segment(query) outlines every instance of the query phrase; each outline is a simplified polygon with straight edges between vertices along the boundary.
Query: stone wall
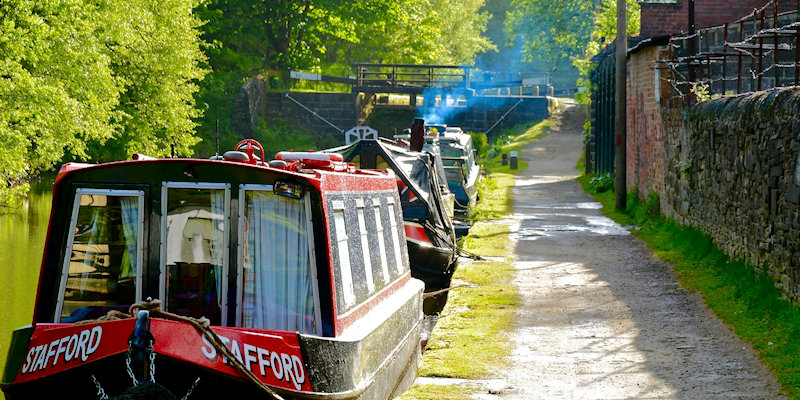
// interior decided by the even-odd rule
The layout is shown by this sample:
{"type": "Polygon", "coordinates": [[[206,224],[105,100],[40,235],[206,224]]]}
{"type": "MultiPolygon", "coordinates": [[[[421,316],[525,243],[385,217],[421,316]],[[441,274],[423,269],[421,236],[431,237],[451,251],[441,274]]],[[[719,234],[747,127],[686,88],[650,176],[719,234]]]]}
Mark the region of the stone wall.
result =
{"type": "Polygon", "coordinates": [[[285,123],[290,126],[304,132],[329,135],[341,135],[339,131],[318,117],[323,118],[340,129],[347,130],[358,124],[359,116],[358,109],[358,94],[346,93],[280,92],[269,92],[261,79],[255,78],[244,84],[235,99],[235,105],[232,117],[232,127],[237,134],[243,137],[252,137],[254,129],[261,120],[267,123],[285,123]],[[312,111],[306,110],[291,99],[293,99],[312,111]]]}
{"type": "Polygon", "coordinates": [[[542,120],[548,117],[553,103],[552,98],[540,96],[469,96],[465,105],[457,106],[441,106],[427,107],[421,106],[417,108],[416,114],[431,123],[446,123],[452,126],[460,126],[465,132],[484,132],[488,129],[493,128],[489,135],[498,134],[504,130],[519,124],[542,120]]]}
{"type": "MultiPolygon", "coordinates": [[[[235,105],[232,117],[232,128],[240,137],[252,137],[256,126],[263,121],[268,124],[277,123],[285,124],[304,132],[325,135],[342,135],[339,131],[318,117],[323,118],[340,129],[346,130],[364,123],[372,110],[372,95],[351,93],[275,92],[268,92],[262,80],[255,78],[243,85],[235,99],[235,105]]],[[[461,126],[465,131],[484,132],[498,121],[492,132],[494,134],[518,124],[539,121],[548,117],[553,103],[552,98],[533,96],[500,97],[482,96],[470,96],[465,105],[453,106],[420,107],[410,110],[418,116],[429,115],[441,118],[446,123],[453,126],[461,126]]],[[[396,131],[401,132],[413,122],[413,118],[406,117],[402,126],[397,126],[396,131]]],[[[402,116],[408,115],[409,106],[397,108],[402,116]]],[[[429,120],[432,124],[437,121],[429,120]]]]}
{"type": "Polygon", "coordinates": [[[717,245],[732,257],[743,259],[755,266],[763,266],[782,291],[795,302],[800,301],[800,169],[800,89],[785,89],[710,101],[686,109],[679,106],[661,108],[664,127],[663,161],[665,190],[661,194],[662,212],[681,223],[697,227],[712,237],[717,245]]]}
{"type": "Polygon", "coordinates": [[[464,131],[479,132],[484,132],[497,122],[490,134],[495,134],[518,124],[543,120],[549,116],[550,99],[546,97],[523,96],[517,97],[500,97],[474,96],[468,102],[468,110],[463,115],[461,120],[451,124],[461,126],[464,131]],[[503,117],[506,112],[509,113],[503,117]],[[515,108],[508,112],[513,107],[515,108]]]}

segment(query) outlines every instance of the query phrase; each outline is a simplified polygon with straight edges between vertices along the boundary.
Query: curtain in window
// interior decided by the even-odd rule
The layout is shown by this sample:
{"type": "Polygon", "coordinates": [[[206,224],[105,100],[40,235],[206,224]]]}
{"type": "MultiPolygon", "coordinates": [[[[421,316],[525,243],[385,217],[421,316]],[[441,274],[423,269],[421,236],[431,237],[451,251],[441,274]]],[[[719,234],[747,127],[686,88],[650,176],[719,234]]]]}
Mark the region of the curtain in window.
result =
{"type": "Polygon", "coordinates": [[[135,277],[138,266],[138,251],[137,247],[138,245],[139,209],[138,198],[134,197],[120,197],[121,204],[122,226],[126,244],[126,251],[123,258],[122,269],[120,274],[120,278],[135,277]]]}
{"type": "Polygon", "coordinates": [[[305,207],[302,202],[281,198],[268,192],[246,191],[246,218],[244,224],[244,239],[243,256],[244,278],[242,306],[242,323],[244,327],[316,333],[314,302],[311,277],[305,207]]]}
{"type": "Polygon", "coordinates": [[[223,264],[225,237],[225,192],[221,190],[213,190],[211,193],[211,211],[214,225],[213,234],[213,240],[211,244],[214,270],[216,283],[216,297],[218,303],[221,298],[223,271],[222,273],[223,264]]]}

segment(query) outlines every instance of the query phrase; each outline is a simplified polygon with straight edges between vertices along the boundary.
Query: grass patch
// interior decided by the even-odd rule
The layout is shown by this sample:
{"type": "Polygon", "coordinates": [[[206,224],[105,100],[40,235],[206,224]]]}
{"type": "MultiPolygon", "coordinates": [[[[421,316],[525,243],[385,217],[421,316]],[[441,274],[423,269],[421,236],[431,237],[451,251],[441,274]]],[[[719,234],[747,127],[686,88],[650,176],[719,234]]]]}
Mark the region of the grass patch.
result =
{"type": "MultiPolygon", "coordinates": [[[[459,266],[454,275],[453,284],[468,285],[451,291],[448,302],[430,338],[418,371],[418,376],[472,379],[484,379],[493,377],[496,371],[506,368],[513,345],[507,334],[513,327],[515,311],[521,300],[513,281],[516,271],[509,256],[513,253],[512,244],[508,237],[510,226],[494,221],[512,213],[511,189],[515,183],[514,173],[524,172],[526,165],[520,161],[519,169],[514,171],[501,163],[501,154],[520,149],[546,134],[552,125],[547,120],[532,126],[520,126],[498,136],[487,153],[491,158],[481,162],[486,175],[479,186],[480,201],[473,211],[472,217],[475,223],[462,243],[463,249],[487,257],[504,257],[503,261],[479,261],[459,266]]],[[[468,386],[415,385],[399,398],[407,400],[415,399],[460,400],[484,389],[478,385],[468,386]]]]}
{"type": "Polygon", "coordinates": [[[399,399],[404,400],[461,400],[469,397],[469,395],[478,392],[481,388],[470,386],[438,385],[429,385],[415,385],[403,394],[399,399]]]}
{"type": "Polygon", "coordinates": [[[520,303],[516,291],[510,283],[515,272],[512,263],[480,262],[458,270],[454,280],[455,286],[462,281],[470,285],[466,287],[461,287],[451,292],[446,311],[442,315],[424,353],[423,361],[418,372],[419,376],[476,379],[489,377],[497,370],[507,365],[506,355],[510,353],[511,345],[504,333],[509,330],[513,321],[514,307],[520,303]]]}
{"type": "Polygon", "coordinates": [[[533,125],[521,125],[510,129],[493,138],[493,144],[488,154],[488,159],[484,160],[481,164],[484,169],[492,173],[511,174],[517,173],[523,171],[527,168],[527,162],[521,159],[519,161],[518,170],[511,170],[510,165],[502,165],[502,153],[507,154],[512,151],[520,151],[529,144],[539,139],[548,133],[553,126],[551,120],[545,120],[533,125]]]}
{"type": "Polygon", "coordinates": [[[621,224],[638,226],[633,232],[651,248],[659,258],[674,265],[677,276],[683,286],[701,294],[711,310],[735,331],[741,339],[751,344],[758,352],[760,358],[776,377],[784,393],[791,399],[800,399],[800,342],[794,339],[800,336],[800,309],[784,298],[770,277],[760,268],[756,268],[739,260],[732,260],[716,247],[709,237],[697,229],[680,225],[660,215],[657,196],[652,196],[644,201],[634,194],[628,194],[628,210],[624,212],[614,211],[615,196],[613,191],[597,192],[591,185],[591,176],[582,176],[579,180],[586,191],[603,204],[603,212],[621,224]]]}

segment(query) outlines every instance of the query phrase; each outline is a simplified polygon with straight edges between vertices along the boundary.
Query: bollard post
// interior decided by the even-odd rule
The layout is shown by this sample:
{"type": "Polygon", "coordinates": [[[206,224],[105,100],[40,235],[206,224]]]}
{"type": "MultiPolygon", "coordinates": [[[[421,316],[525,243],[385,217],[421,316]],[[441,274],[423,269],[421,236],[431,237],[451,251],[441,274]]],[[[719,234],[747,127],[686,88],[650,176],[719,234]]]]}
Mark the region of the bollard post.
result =
{"type": "Polygon", "coordinates": [[[511,151],[510,154],[510,169],[516,170],[518,167],[518,152],[516,151],[511,151]]]}
{"type": "Polygon", "coordinates": [[[503,166],[508,165],[508,154],[503,153],[501,156],[503,166]]]}

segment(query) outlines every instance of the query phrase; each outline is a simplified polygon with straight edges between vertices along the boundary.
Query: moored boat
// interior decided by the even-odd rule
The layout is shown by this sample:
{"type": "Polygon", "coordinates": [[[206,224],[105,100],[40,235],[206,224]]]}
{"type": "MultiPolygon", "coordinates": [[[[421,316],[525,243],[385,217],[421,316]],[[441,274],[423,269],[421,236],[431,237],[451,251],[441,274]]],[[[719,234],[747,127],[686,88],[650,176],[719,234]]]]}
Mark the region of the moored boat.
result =
{"type": "Polygon", "coordinates": [[[455,214],[457,219],[466,219],[470,210],[474,207],[477,200],[477,185],[481,178],[480,166],[477,162],[477,153],[473,145],[472,138],[469,134],[465,133],[458,127],[446,127],[445,131],[438,137],[440,148],[450,190],[455,196],[455,214]]]}
{"type": "Polygon", "coordinates": [[[439,294],[426,297],[424,307],[426,315],[439,313],[445,305],[448,293],[442,290],[449,288],[457,263],[458,250],[452,222],[443,201],[437,172],[434,163],[433,155],[427,152],[415,152],[396,145],[385,139],[362,139],[350,145],[326,150],[342,154],[345,161],[351,162],[363,169],[392,169],[397,177],[397,186],[400,196],[412,276],[425,282],[425,292],[440,292],[439,294]]]}
{"type": "Polygon", "coordinates": [[[190,399],[218,399],[235,393],[238,397],[316,399],[384,399],[398,396],[413,382],[420,355],[423,283],[411,277],[396,178],[391,171],[359,171],[336,155],[281,153],[267,165],[253,153],[259,146],[254,140],[240,143],[244,152],[226,152],[224,159],[144,159],[95,165],[68,164],[61,168],[54,187],[53,206],[32,324],[14,331],[1,386],[8,400],[34,397],[92,398],[131,392],[145,399],[153,385],[180,398],[190,392],[190,399]],[[147,298],[161,298],[161,308],[154,308],[147,298]]]}
{"type": "MultiPolygon", "coordinates": [[[[471,225],[469,218],[469,211],[474,207],[477,200],[477,184],[480,179],[480,167],[477,161],[477,155],[472,143],[472,137],[457,127],[450,127],[444,124],[424,124],[424,150],[432,153],[436,159],[437,167],[443,192],[447,192],[452,203],[451,215],[455,232],[457,239],[467,235],[471,225]]],[[[402,135],[395,135],[395,139],[400,139],[399,144],[407,147],[410,136],[410,129],[406,129],[402,135]]]]}

